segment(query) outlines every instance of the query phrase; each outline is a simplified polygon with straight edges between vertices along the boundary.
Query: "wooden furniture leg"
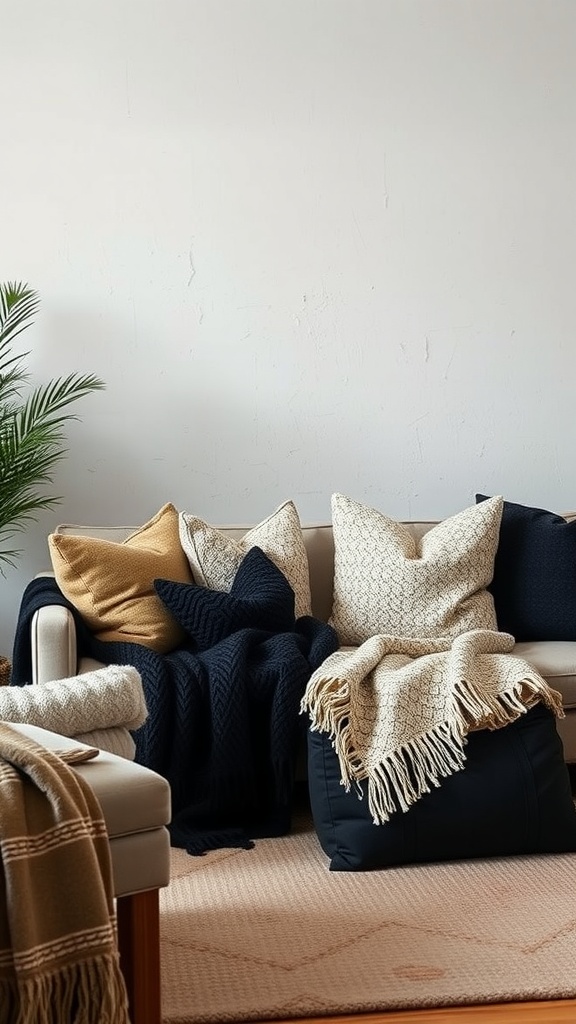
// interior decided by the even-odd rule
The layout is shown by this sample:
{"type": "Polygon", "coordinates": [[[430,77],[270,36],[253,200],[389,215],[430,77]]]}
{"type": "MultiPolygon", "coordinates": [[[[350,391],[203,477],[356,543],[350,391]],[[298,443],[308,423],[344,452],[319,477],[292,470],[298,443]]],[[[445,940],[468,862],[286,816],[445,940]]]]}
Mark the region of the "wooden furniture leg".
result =
{"type": "Polygon", "coordinates": [[[120,963],[128,993],[130,1017],[132,1024],[161,1024],[160,951],[159,924],[159,893],[157,889],[118,897],[116,906],[120,963]]]}

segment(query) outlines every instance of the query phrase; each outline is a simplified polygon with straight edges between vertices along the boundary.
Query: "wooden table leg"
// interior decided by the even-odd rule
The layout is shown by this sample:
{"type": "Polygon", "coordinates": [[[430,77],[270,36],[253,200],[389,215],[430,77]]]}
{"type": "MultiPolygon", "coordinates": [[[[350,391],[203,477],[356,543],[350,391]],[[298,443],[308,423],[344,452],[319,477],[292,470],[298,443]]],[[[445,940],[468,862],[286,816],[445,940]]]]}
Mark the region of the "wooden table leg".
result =
{"type": "Polygon", "coordinates": [[[117,909],[118,941],[121,968],[125,979],[129,1002],[131,1024],[161,1024],[160,951],[159,924],[159,892],[155,889],[117,898],[117,909]]]}

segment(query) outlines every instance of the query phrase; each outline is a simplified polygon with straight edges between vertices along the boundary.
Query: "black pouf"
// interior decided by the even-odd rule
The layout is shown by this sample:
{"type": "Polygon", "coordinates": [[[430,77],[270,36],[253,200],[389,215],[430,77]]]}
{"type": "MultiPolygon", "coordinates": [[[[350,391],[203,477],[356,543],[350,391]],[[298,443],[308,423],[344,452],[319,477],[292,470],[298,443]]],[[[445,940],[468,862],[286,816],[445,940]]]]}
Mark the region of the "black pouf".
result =
{"type": "Polygon", "coordinates": [[[368,810],[367,784],[362,784],[362,801],[353,787],[348,793],[341,784],[338,758],[326,733],[308,732],[308,768],[310,799],[314,823],[322,848],[330,859],[330,870],[350,871],[374,869],[412,863],[520,854],[576,851],[576,810],[555,717],[543,704],[538,704],[515,722],[499,730],[473,732],[467,737],[465,769],[442,780],[440,787],[423,796],[407,812],[397,811],[386,824],[374,825],[368,810]]]}

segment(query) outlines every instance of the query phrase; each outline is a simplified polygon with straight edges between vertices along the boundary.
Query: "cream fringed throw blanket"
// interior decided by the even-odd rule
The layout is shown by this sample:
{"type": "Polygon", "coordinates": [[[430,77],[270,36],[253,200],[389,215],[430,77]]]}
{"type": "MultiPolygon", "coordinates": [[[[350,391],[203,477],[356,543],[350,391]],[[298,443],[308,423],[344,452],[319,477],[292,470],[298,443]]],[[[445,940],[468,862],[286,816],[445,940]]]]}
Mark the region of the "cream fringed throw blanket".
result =
{"type": "Polygon", "coordinates": [[[4,1024],[73,1024],[129,1024],[125,986],[119,967],[115,939],[110,852],[102,811],[89,785],[67,765],[97,755],[97,751],[80,748],[60,756],[25,737],[5,723],[0,723],[0,846],[3,870],[0,876],[0,1018],[4,1024]]]}
{"type": "Polygon", "coordinates": [[[515,642],[513,636],[485,629],[465,632],[454,639],[407,639],[377,634],[357,648],[344,648],[327,658],[310,678],[301,707],[310,714],[311,729],[329,733],[338,756],[343,784],[347,787],[367,779],[369,808],[375,824],[386,822],[394,811],[407,809],[442,778],[464,768],[466,736],[472,730],[507,726],[537,702],[542,701],[559,717],[563,717],[561,698],[527,662],[510,654],[515,642]]]}

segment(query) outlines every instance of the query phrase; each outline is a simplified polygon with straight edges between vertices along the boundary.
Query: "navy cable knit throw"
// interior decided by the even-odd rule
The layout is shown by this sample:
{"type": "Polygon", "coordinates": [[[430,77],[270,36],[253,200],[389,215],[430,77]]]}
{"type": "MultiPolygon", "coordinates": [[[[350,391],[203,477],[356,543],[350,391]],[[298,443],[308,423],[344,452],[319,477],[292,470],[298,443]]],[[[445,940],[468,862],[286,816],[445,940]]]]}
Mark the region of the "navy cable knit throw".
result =
{"type": "Polygon", "coordinates": [[[223,846],[251,847],[254,838],[285,834],[291,826],[291,803],[296,753],[307,724],[299,714],[300,704],[309,676],[338,645],[334,630],[310,616],[294,620],[293,592],[281,573],[258,548],[251,549],[241,564],[230,595],[217,593],[195,585],[157,581],[157,593],[188,632],[187,643],[164,656],[135,643],[97,641],[49,576],[32,580],[23,596],[14,642],[12,684],[21,685],[31,680],[30,623],[35,610],[48,603],[69,607],[76,625],[79,656],[91,656],[104,663],[133,664],[141,674],[149,713],[146,723],[134,733],[137,761],[164,775],[171,785],[173,817],[170,827],[172,843],[196,854],[223,846]],[[259,628],[260,622],[276,628],[259,628]]]}

